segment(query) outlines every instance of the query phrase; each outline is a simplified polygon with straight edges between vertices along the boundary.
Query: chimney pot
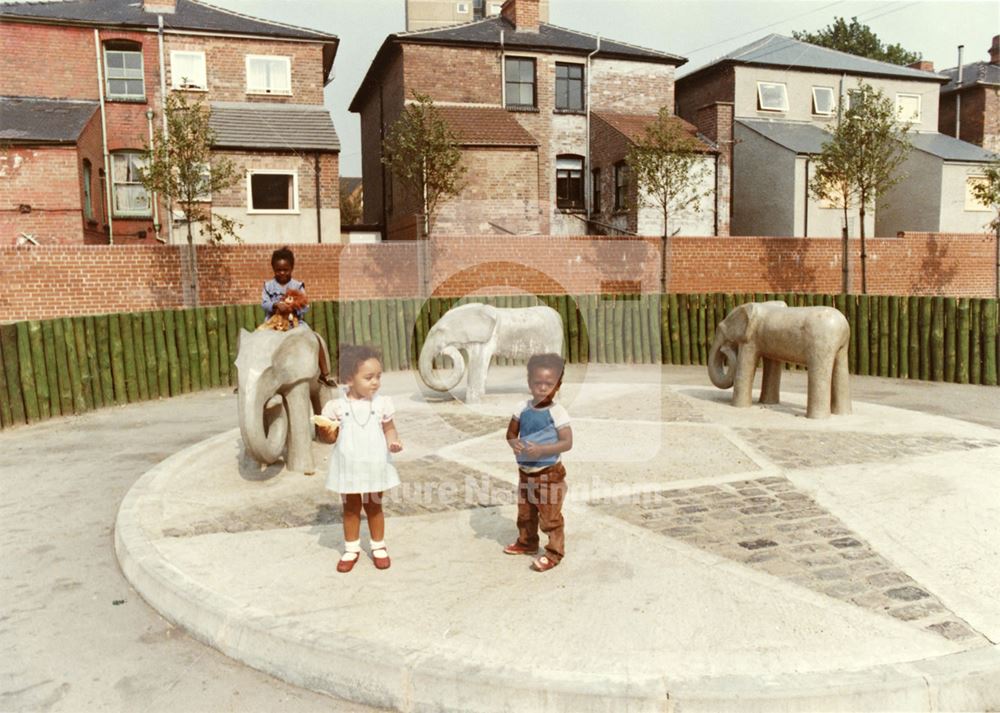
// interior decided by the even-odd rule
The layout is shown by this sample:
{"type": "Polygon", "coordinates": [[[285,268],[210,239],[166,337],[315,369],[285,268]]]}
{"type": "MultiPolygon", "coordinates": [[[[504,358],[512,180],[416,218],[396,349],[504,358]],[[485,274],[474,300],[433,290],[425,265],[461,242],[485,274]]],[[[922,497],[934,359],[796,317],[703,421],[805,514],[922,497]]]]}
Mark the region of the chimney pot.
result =
{"type": "Polygon", "coordinates": [[[990,55],[990,63],[995,65],[1000,64],[1000,35],[995,35],[992,39],[992,43],[989,51],[990,55]]]}

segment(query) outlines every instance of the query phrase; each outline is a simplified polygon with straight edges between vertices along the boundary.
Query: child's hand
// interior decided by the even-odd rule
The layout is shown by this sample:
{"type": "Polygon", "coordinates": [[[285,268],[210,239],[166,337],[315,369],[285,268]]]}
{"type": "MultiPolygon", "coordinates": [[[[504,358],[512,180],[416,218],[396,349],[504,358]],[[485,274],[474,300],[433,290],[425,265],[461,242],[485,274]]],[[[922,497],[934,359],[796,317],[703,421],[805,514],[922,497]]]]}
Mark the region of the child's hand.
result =
{"type": "Polygon", "coordinates": [[[397,440],[394,440],[388,443],[388,448],[391,453],[397,453],[399,452],[404,448],[401,442],[397,440]]]}
{"type": "Polygon", "coordinates": [[[317,425],[316,430],[317,436],[320,441],[324,443],[335,443],[337,439],[339,428],[337,425],[331,426],[325,426],[317,425]]]}
{"type": "Polygon", "coordinates": [[[508,443],[512,450],[516,455],[520,455],[524,447],[524,443],[519,439],[509,439],[508,443]]]}
{"type": "Polygon", "coordinates": [[[522,442],[522,447],[519,453],[524,457],[534,459],[542,456],[542,446],[538,444],[532,443],[529,441],[522,442]]]}

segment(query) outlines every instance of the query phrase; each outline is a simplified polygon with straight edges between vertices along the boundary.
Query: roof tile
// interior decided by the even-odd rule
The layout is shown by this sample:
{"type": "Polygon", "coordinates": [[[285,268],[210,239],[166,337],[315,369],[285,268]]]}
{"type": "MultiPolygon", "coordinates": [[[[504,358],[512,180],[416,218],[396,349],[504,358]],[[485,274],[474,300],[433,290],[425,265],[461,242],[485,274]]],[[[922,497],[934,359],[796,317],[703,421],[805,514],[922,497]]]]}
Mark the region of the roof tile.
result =
{"type": "Polygon", "coordinates": [[[462,106],[442,106],[436,105],[436,109],[456,134],[460,145],[467,146],[516,146],[535,147],[539,142],[507,111],[500,107],[462,106]]]}

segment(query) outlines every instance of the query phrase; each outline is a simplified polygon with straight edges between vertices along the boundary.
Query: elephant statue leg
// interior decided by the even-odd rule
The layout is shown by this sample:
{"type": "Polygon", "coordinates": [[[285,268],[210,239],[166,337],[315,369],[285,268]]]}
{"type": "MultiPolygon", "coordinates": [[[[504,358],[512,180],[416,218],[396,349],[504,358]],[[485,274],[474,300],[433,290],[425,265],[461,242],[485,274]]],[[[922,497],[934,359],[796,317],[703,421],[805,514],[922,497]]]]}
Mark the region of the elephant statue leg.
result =
{"type": "Polygon", "coordinates": [[[834,360],[832,378],[832,412],[837,415],[850,415],[852,411],[852,404],[850,394],[850,384],[848,360],[848,348],[845,344],[838,351],[834,360]]]}
{"type": "Polygon", "coordinates": [[[467,347],[469,360],[468,369],[468,381],[466,397],[466,403],[475,403],[480,401],[485,392],[488,372],[493,353],[492,348],[478,344],[467,347]]]}
{"type": "Polygon", "coordinates": [[[833,368],[833,360],[819,359],[812,359],[807,363],[808,375],[807,373],[808,389],[806,417],[812,419],[824,419],[830,417],[831,397],[831,380],[833,368]]]}
{"type": "Polygon", "coordinates": [[[310,397],[310,386],[308,382],[300,382],[291,387],[285,394],[285,402],[288,413],[289,425],[287,447],[287,458],[286,465],[291,470],[310,474],[315,472],[315,467],[312,455],[310,417],[312,413],[312,405],[310,397]]]}
{"type": "Polygon", "coordinates": [[[757,352],[750,344],[742,346],[738,352],[736,372],[733,388],[733,395],[732,402],[733,406],[743,408],[752,406],[752,389],[758,358],[757,352]]]}
{"type": "Polygon", "coordinates": [[[764,357],[763,362],[763,368],[762,385],[759,402],[762,404],[776,404],[780,403],[780,385],[783,362],[779,360],[768,357],[764,357]]]}

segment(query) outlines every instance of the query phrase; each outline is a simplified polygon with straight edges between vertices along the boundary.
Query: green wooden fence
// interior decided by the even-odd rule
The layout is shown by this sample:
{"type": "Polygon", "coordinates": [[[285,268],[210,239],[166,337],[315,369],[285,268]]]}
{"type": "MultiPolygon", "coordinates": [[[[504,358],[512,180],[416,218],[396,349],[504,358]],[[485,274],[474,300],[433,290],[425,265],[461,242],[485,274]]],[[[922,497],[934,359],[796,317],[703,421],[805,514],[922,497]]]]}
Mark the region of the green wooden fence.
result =
{"type": "MultiPolygon", "coordinates": [[[[845,313],[851,325],[850,368],[855,374],[991,385],[997,385],[998,303],[996,299],[795,294],[714,294],[531,296],[373,300],[312,302],[307,320],[328,342],[334,362],[338,343],[370,343],[381,347],[387,371],[413,368],[429,328],[452,306],[473,300],[504,307],[546,304],[560,311],[564,324],[564,352],[570,362],[706,364],[716,326],[734,306],[751,301],[783,299],[790,305],[830,305],[845,313]]],[[[235,360],[239,328],[254,329],[264,318],[257,305],[226,306],[75,317],[0,325],[0,425],[7,427],[100,408],[236,384],[235,360]]],[[[499,364],[514,363],[498,357],[499,364]]]]}

